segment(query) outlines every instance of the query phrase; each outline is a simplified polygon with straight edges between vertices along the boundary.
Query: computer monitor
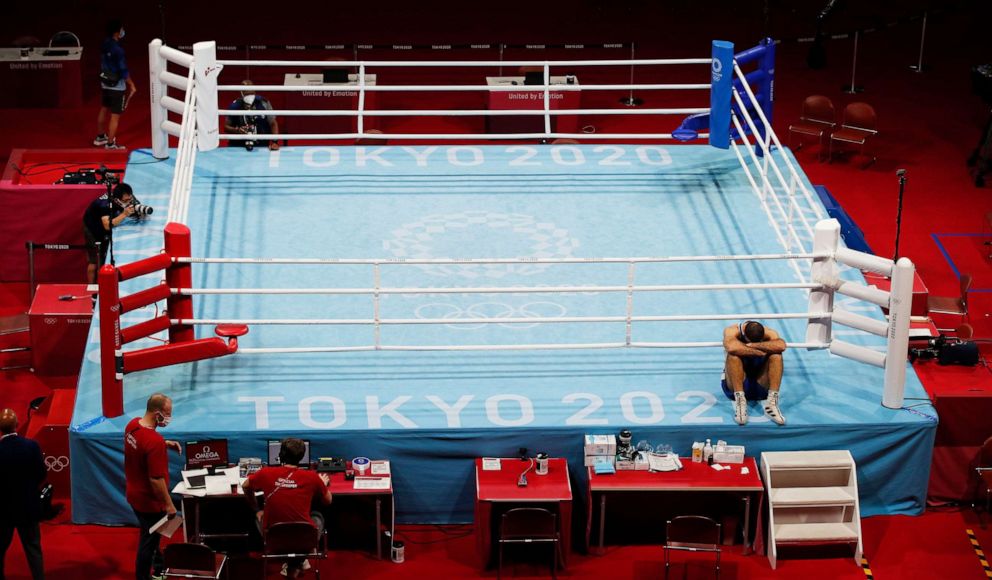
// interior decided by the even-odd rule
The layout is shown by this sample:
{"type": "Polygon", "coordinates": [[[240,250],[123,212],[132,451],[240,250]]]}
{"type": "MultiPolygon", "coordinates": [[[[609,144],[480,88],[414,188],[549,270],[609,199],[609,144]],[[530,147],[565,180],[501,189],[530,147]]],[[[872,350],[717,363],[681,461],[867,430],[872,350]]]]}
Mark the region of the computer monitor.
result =
{"type": "Polygon", "coordinates": [[[525,73],[524,82],[525,85],[544,85],[544,71],[529,71],[525,73]]]}
{"type": "Polygon", "coordinates": [[[210,440],[188,441],[185,443],[186,465],[186,469],[196,469],[210,467],[228,467],[228,441],[225,439],[214,439],[210,440]]]}
{"type": "MultiPolygon", "coordinates": [[[[281,447],[281,440],[268,440],[268,465],[272,466],[277,465],[281,465],[281,461],[279,455],[281,447]]],[[[310,444],[309,440],[303,440],[305,448],[304,456],[298,464],[302,467],[308,467],[310,463],[310,444]]]]}
{"type": "Polygon", "coordinates": [[[343,68],[322,69],[322,82],[326,84],[337,84],[349,82],[349,74],[347,69],[343,68]]]}

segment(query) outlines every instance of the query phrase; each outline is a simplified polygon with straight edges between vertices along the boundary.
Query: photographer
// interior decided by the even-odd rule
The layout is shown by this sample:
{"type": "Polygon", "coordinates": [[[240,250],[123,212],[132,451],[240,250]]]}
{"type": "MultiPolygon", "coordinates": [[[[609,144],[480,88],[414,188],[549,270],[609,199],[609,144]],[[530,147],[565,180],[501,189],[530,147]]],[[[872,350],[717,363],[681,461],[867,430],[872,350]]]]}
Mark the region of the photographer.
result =
{"type": "MultiPolygon", "coordinates": [[[[278,122],[275,116],[263,115],[227,115],[225,123],[225,130],[229,133],[256,134],[279,134],[278,122]]],[[[246,110],[269,111],[273,108],[268,100],[248,88],[240,92],[240,97],[231,103],[227,110],[248,111],[246,110]]],[[[264,140],[233,141],[231,146],[238,144],[250,151],[256,146],[267,146],[271,150],[279,149],[278,140],[264,140]]],[[[244,80],[241,85],[250,86],[254,85],[251,80],[244,80]]]]}
{"type": "Polygon", "coordinates": [[[135,200],[131,186],[125,183],[119,183],[107,194],[102,195],[93,201],[87,208],[83,217],[83,231],[87,249],[88,264],[87,271],[87,279],[90,284],[96,283],[98,268],[105,263],[111,237],[111,229],[118,226],[126,219],[135,213],[135,200]]]}

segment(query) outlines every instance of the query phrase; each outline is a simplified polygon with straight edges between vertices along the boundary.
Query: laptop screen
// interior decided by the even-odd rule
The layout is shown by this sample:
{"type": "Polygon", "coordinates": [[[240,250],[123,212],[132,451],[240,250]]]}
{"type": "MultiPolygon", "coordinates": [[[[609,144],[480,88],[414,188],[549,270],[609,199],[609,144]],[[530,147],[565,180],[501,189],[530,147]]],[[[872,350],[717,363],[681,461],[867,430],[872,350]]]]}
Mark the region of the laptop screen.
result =
{"type": "Polygon", "coordinates": [[[227,467],[228,463],[228,441],[225,439],[215,439],[213,440],[189,441],[185,442],[185,450],[187,462],[186,465],[187,469],[193,469],[202,468],[210,466],[215,466],[227,467]]]}
{"type": "Polygon", "coordinates": [[[322,80],[324,84],[341,83],[345,83],[349,82],[349,74],[347,69],[341,68],[335,68],[331,69],[322,69],[322,80]]]}
{"type": "MultiPolygon", "coordinates": [[[[281,440],[268,440],[268,466],[281,465],[281,463],[279,455],[281,447],[281,440]]],[[[310,462],[310,444],[309,440],[303,440],[305,447],[304,455],[299,464],[302,467],[308,467],[310,462]]]]}
{"type": "Polygon", "coordinates": [[[544,85],[544,71],[529,71],[525,73],[524,84],[527,85],[544,85]]]}

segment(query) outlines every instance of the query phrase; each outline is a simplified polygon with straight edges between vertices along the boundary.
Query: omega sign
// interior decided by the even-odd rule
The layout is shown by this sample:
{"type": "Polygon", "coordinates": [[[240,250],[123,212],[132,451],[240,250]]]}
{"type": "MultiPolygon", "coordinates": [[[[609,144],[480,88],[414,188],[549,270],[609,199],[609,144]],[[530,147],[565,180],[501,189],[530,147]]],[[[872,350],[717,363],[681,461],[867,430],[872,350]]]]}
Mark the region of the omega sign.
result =
{"type": "Polygon", "coordinates": [[[205,446],[201,451],[195,453],[194,458],[198,463],[207,463],[219,460],[220,456],[216,451],[211,450],[209,446],[205,446]]]}
{"type": "Polygon", "coordinates": [[[203,440],[199,441],[191,441],[187,443],[186,450],[188,454],[188,464],[189,468],[207,466],[227,466],[228,458],[227,444],[226,440],[215,439],[207,441],[203,440]]]}

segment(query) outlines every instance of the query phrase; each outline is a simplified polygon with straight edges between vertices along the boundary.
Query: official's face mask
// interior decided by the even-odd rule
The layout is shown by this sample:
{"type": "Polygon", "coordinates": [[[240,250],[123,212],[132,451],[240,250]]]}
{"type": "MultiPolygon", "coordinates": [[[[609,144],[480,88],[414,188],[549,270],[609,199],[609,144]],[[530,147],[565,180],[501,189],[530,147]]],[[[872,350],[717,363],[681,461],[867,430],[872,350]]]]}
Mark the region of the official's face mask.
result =
{"type": "Polygon", "coordinates": [[[158,417],[157,424],[160,427],[164,427],[168,426],[172,418],[171,414],[169,415],[165,415],[161,413],[158,413],[158,417]]]}
{"type": "Polygon", "coordinates": [[[255,95],[254,94],[251,94],[243,96],[243,100],[248,106],[252,105],[255,99],[255,95]]]}
{"type": "Polygon", "coordinates": [[[125,30],[122,28],[119,33],[119,39],[122,40],[124,39],[125,35],[125,30]]]}

